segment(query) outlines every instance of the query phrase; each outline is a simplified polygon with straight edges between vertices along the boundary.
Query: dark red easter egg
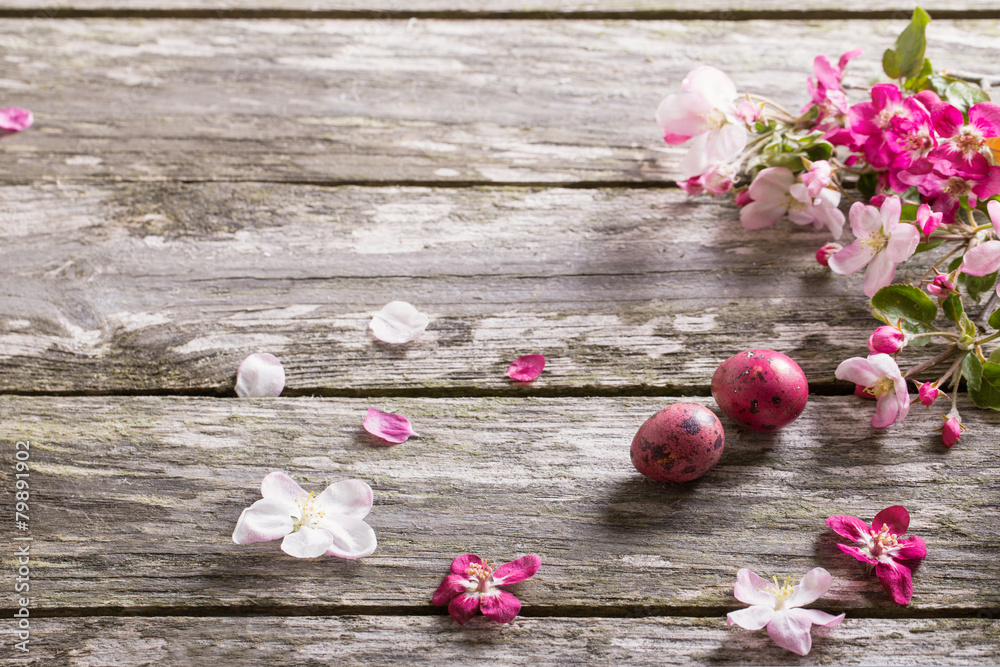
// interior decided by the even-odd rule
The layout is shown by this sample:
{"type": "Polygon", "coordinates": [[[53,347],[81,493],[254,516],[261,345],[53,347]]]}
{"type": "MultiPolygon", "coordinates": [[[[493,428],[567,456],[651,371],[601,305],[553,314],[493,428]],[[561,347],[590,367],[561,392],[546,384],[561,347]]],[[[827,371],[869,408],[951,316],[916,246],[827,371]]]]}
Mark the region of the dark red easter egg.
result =
{"type": "Polygon", "coordinates": [[[742,352],[725,361],[716,370],[711,381],[711,392],[723,413],[742,427],[759,431],[774,431],[787,425],[799,416],[806,405],[808,394],[808,385],[805,375],[797,363],[786,355],[772,350],[756,349],[742,352]]]}
{"type": "Polygon", "coordinates": [[[712,411],[698,404],[678,403],[664,408],[648,419],[638,430],[631,444],[631,459],[637,471],[652,479],[665,482],[684,482],[693,480],[707,473],[719,460],[723,451],[724,435],[722,424],[712,411]]]}

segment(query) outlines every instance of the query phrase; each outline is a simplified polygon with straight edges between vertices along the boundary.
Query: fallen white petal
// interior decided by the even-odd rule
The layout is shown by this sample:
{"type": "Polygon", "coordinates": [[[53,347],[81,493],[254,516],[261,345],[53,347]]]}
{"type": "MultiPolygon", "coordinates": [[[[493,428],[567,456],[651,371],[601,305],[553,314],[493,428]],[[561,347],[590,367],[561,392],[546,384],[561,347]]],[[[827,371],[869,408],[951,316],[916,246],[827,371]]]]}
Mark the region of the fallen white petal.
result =
{"type": "Polygon", "coordinates": [[[276,397],[280,395],[284,387],[285,381],[285,373],[283,367],[276,357],[270,354],[251,354],[238,367],[235,391],[240,398],[252,397],[276,397]]]}
{"type": "Polygon", "coordinates": [[[374,314],[370,327],[374,335],[378,340],[392,344],[401,344],[411,342],[421,335],[429,324],[429,317],[407,302],[399,301],[393,301],[388,304],[380,311],[374,314]]]}

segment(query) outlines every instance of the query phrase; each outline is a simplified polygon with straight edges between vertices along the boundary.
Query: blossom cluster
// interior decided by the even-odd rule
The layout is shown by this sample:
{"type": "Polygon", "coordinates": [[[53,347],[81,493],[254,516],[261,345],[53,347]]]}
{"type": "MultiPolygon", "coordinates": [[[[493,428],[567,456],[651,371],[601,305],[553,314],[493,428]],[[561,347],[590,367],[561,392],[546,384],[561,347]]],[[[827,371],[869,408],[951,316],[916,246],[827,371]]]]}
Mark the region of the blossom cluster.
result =
{"type": "Polygon", "coordinates": [[[697,67],[681,82],[682,93],[666,96],[655,114],[667,144],[687,144],[689,149],[679,166],[679,186],[690,194],[734,194],[743,227],[749,231],[769,227],[786,217],[790,222],[829,232],[833,239],[816,252],[816,261],[842,276],[864,271],[864,292],[880,325],[868,339],[869,356],[844,360],[835,377],[857,384],[857,394],[878,401],[872,427],[883,428],[904,419],[912,400],[929,406],[950,387],[952,406],[944,417],[941,440],[951,448],[963,432],[956,398],[963,381],[975,406],[1000,410],[1000,350],[986,351],[983,346],[1000,338],[1000,282],[1000,105],[991,101],[985,91],[965,80],[936,72],[924,56],[929,15],[917,7],[908,26],[883,57],[883,68],[892,81],[873,84],[862,99],[851,102],[843,83],[848,64],[862,53],[859,49],[846,53],[834,64],[820,54],[806,83],[810,99],[796,115],[774,102],[748,92],[741,96],[727,74],[708,66],[697,67]],[[897,357],[905,347],[918,348],[933,342],[945,345],[940,354],[902,371],[897,357]],[[894,284],[898,267],[916,256],[929,257],[927,271],[912,284],[894,284]],[[848,225],[853,238],[848,244],[839,243],[848,225]],[[845,199],[854,199],[845,216],[845,199]],[[918,394],[911,400],[910,382],[918,394]]]}
{"type": "MultiPolygon", "coordinates": [[[[806,574],[799,584],[793,584],[792,579],[767,581],[746,568],[739,570],[734,588],[735,598],[751,606],[727,614],[727,625],[737,625],[750,630],[766,629],[776,644],[799,655],[806,655],[812,647],[811,625],[836,626],[844,619],[845,614],[833,615],[819,610],[801,608],[825,594],[832,584],[832,578],[827,570],[817,567],[806,574]]],[[[871,526],[855,516],[837,515],[826,518],[826,523],[835,533],[856,543],[852,545],[837,544],[840,550],[873,568],[884,589],[897,604],[909,604],[913,593],[912,568],[927,555],[924,539],[915,536],[903,537],[909,526],[909,512],[899,505],[886,508],[875,515],[871,526]]]]}

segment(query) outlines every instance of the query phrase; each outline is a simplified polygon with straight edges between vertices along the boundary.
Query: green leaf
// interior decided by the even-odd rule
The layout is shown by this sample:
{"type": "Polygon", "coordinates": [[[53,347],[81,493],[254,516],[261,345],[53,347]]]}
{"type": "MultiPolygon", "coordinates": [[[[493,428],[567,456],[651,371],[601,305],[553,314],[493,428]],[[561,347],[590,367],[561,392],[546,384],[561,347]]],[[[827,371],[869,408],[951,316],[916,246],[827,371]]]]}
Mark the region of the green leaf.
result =
{"type": "Polygon", "coordinates": [[[976,406],[982,408],[989,408],[995,410],[1000,410],[1000,364],[992,361],[982,365],[982,369],[980,385],[978,389],[973,389],[970,384],[969,394],[976,406]]]}
{"type": "Polygon", "coordinates": [[[973,276],[965,273],[961,273],[958,278],[958,285],[966,290],[973,300],[977,300],[982,292],[992,289],[996,283],[998,276],[998,271],[984,276],[973,276]]]}
{"type": "Polygon", "coordinates": [[[989,358],[987,362],[1000,364],[1000,346],[999,348],[994,349],[989,358]]]}
{"type": "Polygon", "coordinates": [[[988,320],[989,326],[994,329],[1000,329],[1000,308],[991,314],[988,320]]]}
{"type": "Polygon", "coordinates": [[[818,142],[807,150],[806,154],[809,160],[815,162],[815,161],[828,160],[831,156],[833,152],[833,146],[830,142],[818,142]]]}
{"type": "Polygon", "coordinates": [[[915,250],[915,254],[928,251],[938,247],[943,243],[944,243],[944,239],[936,239],[932,237],[927,241],[918,244],[915,250]]]}
{"type": "MultiPolygon", "coordinates": [[[[913,320],[904,318],[899,320],[900,328],[905,332],[912,334],[922,334],[935,332],[935,330],[932,326],[913,320]]],[[[923,336],[918,338],[913,339],[908,342],[908,347],[921,347],[932,343],[932,337],[928,336],[923,336]]]]}
{"type": "Polygon", "coordinates": [[[926,89],[931,88],[930,78],[933,73],[933,69],[929,59],[924,58],[919,74],[906,80],[904,86],[905,89],[915,92],[919,92],[926,89]]]}
{"type": "Polygon", "coordinates": [[[967,114],[970,107],[980,102],[989,101],[989,95],[981,89],[971,85],[963,81],[954,81],[945,88],[943,97],[950,103],[962,111],[963,114],[967,114]]]}
{"type": "Polygon", "coordinates": [[[959,319],[958,324],[963,333],[963,335],[969,339],[974,339],[978,333],[978,331],[975,324],[963,313],[959,319]]]}
{"type": "Polygon", "coordinates": [[[963,376],[967,379],[969,391],[979,391],[981,387],[983,371],[983,365],[974,351],[968,353],[964,358],[961,365],[963,376]]]}
{"type": "Polygon", "coordinates": [[[960,295],[956,293],[953,293],[946,298],[942,306],[945,316],[952,322],[958,323],[964,313],[964,309],[960,295]]]}
{"type": "Polygon", "coordinates": [[[866,173],[859,176],[857,183],[857,187],[866,202],[875,194],[878,184],[878,175],[874,173],[866,173]]]}
{"type": "Polygon", "coordinates": [[[882,59],[883,69],[888,77],[892,79],[896,79],[900,77],[900,68],[899,59],[895,50],[891,49],[887,49],[884,53],[882,59]]]}
{"type": "Polygon", "coordinates": [[[923,9],[916,7],[913,12],[910,23],[899,36],[896,42],[896,56],[900,73],[892,78],[900,76],[908,78],[918,75],[923,65],[926,46],[925,28],[930,21],[930,17],[923,9]]]}
{"type": "Polygon", "coordinates": [[[923,291],[910,285],[896,284],[881,288],[871,299],[871,304],[874,316],[888,324],[895,324],[898,319],[905,319],[930,325],[938,315],[938,308],[935,302],[923,291]]]}

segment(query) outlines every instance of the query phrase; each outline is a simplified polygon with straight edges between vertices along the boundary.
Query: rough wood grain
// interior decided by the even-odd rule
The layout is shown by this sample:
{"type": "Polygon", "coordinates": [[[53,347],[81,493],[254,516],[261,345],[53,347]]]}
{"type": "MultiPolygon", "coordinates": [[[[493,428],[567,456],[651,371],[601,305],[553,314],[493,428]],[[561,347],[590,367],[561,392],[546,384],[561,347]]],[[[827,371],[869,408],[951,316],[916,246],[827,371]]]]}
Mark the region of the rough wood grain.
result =
{"type": "MultiPolygon", "coordinates": [[[[940,410],[914,409],[904,427],[875,432],[867,423],[873,404],[853,397],[814,397],[799,420],[775,435],[741,432],[726,420],[728,440],[722,462],[707,476],[690,485],[660,485],[634,471],[627,452],[634,432],[651,413],[678,398],[468,399],[397,399],[393,401],[278,399],[0,397],[2,460],[12,462],[15,441],[31,441],[31,590],[34,610],[52,613],[206,614],[287,613],[431,613],[430,597],[454,556],[471,551],[500,563],[532,551],[544,561],[538,576],[515,587],[528,615],[719,615],[737,606],[731,590],[737,567],[749,567],[765,575],[801,574],[818,565],[836,578],[822,608],[848,611],[855,617],[957,616],[1000,613],[997,498],[1000,487],[996,454],[999,414],[962,407],[968,434],[950,451],[939,442],[940,410]],[[358,561],[291,559],[272,542],[238,547],[230,537],[241,510],[259,498],[259,481],[270,470],[284,470],[313,491],[341,478],[364,478],[376,491],[370,520],[381,542],[375,555],[358,561]],[[880,509],[899,502],[911,510],[911,532],[926,539],[929,555],[916,572],[913,602],[906,608],[891,602],[863,565],[841,553],[823,519],[844,512],[870,519],[880,509]],[[406,414],[421,437],[396,447],[380,447],[360,428],[364,411],[371,406],[406,414]]],[[[14,524],[3,522],[4,539],[10,545],[14,524]]]]}
{"type": "MultiPolygon", "coordinates": [[[[158,2],[147,0],[126,0],[112,3],[107,0],[5,0],[0,5],[0,14],[5,15],[59,18],[87,13],[100,16],[143,15],[202,16],[210,18],[255,15],[290,18],[319,17],[331,18],[402,17],[411,16],[457,18],[461,17],[606,18],[651,18],[697,17],[712,20],[730,20],[737,17],[827,18],[831,15],[908,19],[914,4],[897,0],[881,3],[875,7],[853,6],[831,0],[808,0],[791,5],[781,0],[604,0],[597,2],[570,0],[379,0],[374,2],[355,0],[172,0],[158,2]]],[[[936,16],[986,15],[996,18],[996,5],[990,0],[926,0],[919,5],[936,16]]]]}
{"type": "Polygon", "coordinates": [[[251,665],[295,665],[299,666],[379,664],[406,665],[439,665],[450,662],[465,665],[696,665],[719,664],[764,665],[911,665],[915,663],[942,665],[993,665],[1000,650],[997,621],[981,619],[887,620],[849,618],[835,628],[814,628],[813,650],[803,658],[776,647],[764,633],[725,627],[723,618],[631,619],[520,618],[508,627],[474,621],[462,628],[448,618],[348,616],[344,617],[142,618],[35,619],[32,623],[40,640],[31,644],[29,660],[11,656],[0,665],[45,665],[137,667],[142,665],[232,663],[251,665]]]}
{"type": "MultiPolygon", "coordinates": [[[[740,89],[749,88],[799,109],[807,100],[805,84],[814,57],[866,46],[869,54],[851,63],[849,83],[862,86],[880,74],[880,55],[906,24],[901,21],[512,21],[144,21],[24,19],[0,21],[1,93],[4,103],[29,107],[37,114],[36,128],[0,142],[0,182],[139,180],[476,183],[513,182],[659,183],[673,178],[682,148],[664,146],[652,117],[658,103],[696,65],[709,63],[730,73],[740,89]]],[[[937,66],[996,76],[998,22],[990,21],[935,21],[929,30],[929,56],[937,66]]]]}
{"type": "MultiPolygon", "coordinates": [[[[677,387],[704,393],[717,364],[747,346],[778,349],[798,360],[815,386],[829,384],[840,360],[862,353],[873,324],[858,276],[838,277],[816,264],[813,254],[829,235],[786,223],[759,232],[744,232],[732,204],[670,190],[342,188],[256,184],[7,187],[0,190],[0,389],[7,391],[231,392],[238,363],[248,352],[269,351],[284,361],[290,393],[543,392],[586,390],[642,392],[677,387]],[[409,300],[434,318],[425,335],[401,348],[378,343],[366,329],[373,313],[395,298],[409,300]],[[515,385],[503,376],[511,360],[530,351],[548,356],[545,374],[531,386],[515,385]]],[[[916,277],[901,267],[899,278],[916,277]]]]}

